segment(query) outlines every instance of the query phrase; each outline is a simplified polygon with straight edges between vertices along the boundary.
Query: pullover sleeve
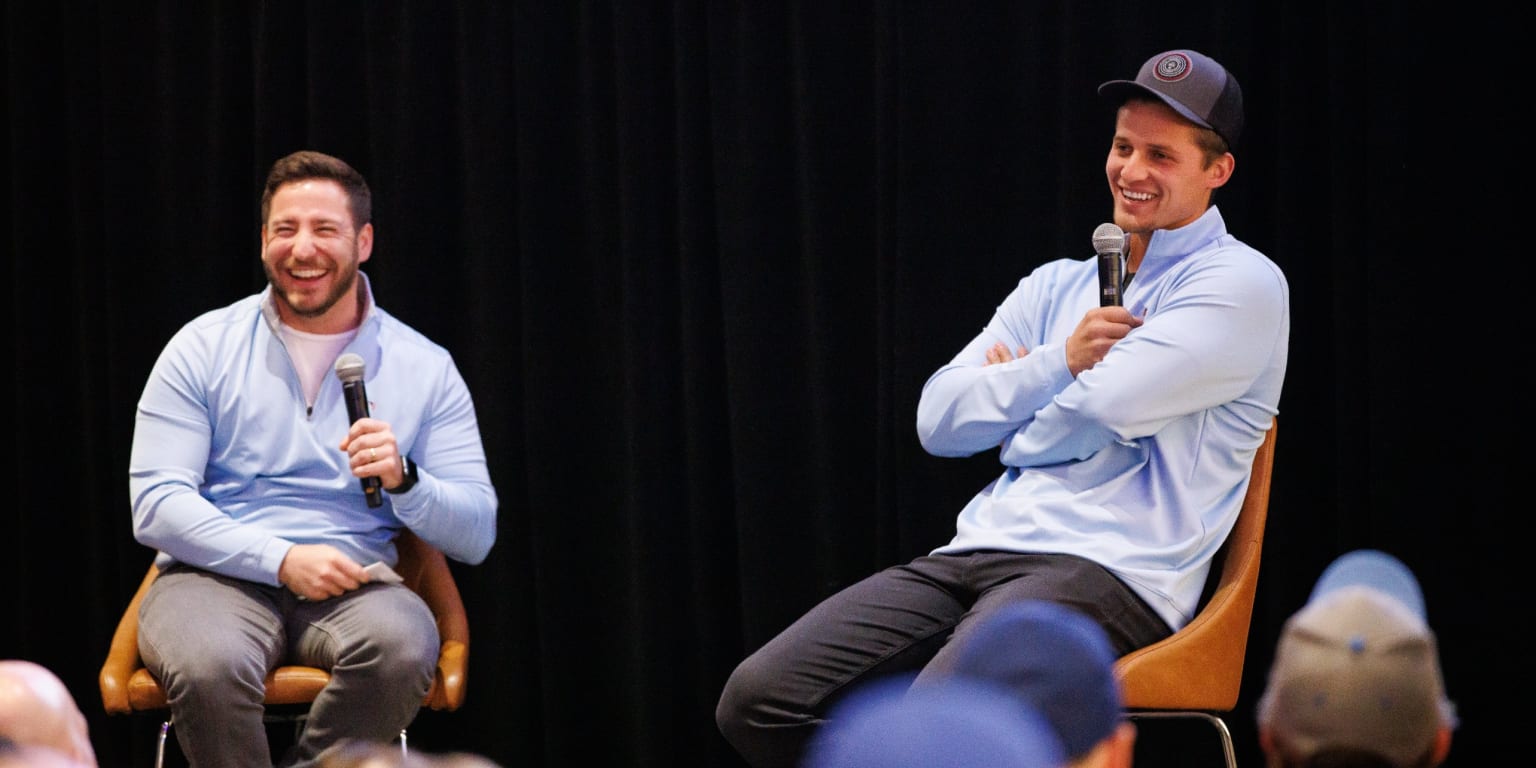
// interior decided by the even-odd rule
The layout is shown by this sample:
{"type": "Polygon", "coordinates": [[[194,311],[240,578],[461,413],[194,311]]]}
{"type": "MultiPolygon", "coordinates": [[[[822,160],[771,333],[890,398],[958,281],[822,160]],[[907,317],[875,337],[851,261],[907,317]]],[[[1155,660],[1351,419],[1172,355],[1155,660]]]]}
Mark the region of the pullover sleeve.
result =
{"type": "Polygon", "coordinates": [[[1063,345],[1043,341],[1048,320],[1038,313],[1042,293],[1055,290],[1055,274],[1047,269],[1023,278],[995,312],[985,328],[947,364],[937,370],[924,384],[918,405],[917,428],[920,444],[932,455],[948,457],[966,456],[999,447],[1015,432],[1032,421],[1036,413],[1072,382],[1063,345]],[[1000,342],[1016,355],[1022,346],[1027,354],[1005,363],[987,365],[986,352],[1000,342]]]}
{"type": "Polygon", "coordinates": [[[137,540],[182,562],[253,581],[278,585],[277,570],[291,543],[239,522],[200,494],[212,447],[211,405],[203,382],[211,381],[209,358],[196,336],[184,329],[163,351],[152,370],[138,405],[130,457],[129,482],[134,530],[137,540]]]}
{"type": "Polygon", "coordinates": [[[473,402],[467,386],[456,366],[444,366],[439,396],[408,453],[417,465],[420,477],[417,485],[405,493],[390,496],[397,516],[416,533],[454,559],[471,564],[481,563],[490,551],[496,536],[497,498],[489,474],[473,402]]]}
{"type": "Polygon", "coordinates": [[[1212,249],[1160,286],[1142,325],[1116,344],[1094,368],[1084,371],[1006,441],[1001,456],[1005,465],[1017,467],[1043,466],[1087,458],[1114,441],[1128,441],[1155,433],[1175,418],[1243,399],[1275,357],[1274,348],[1285,343],[1286,290],[1278,271],[1246,247],[1212,249]]]}

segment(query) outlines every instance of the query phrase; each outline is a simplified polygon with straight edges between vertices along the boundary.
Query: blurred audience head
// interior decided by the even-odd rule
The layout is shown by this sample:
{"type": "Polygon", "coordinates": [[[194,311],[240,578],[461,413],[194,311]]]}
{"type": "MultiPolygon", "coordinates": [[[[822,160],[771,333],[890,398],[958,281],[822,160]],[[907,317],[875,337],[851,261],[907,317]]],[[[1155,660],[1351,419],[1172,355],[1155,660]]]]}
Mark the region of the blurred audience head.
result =
{"type": "Polygon", "coordinates": [[[1098,624],[1077,610],[1052,602],[1032,600],[1007,605],[984,619],[962,642],[953,672],[958,676],[996,683],[1042,714],[1055,731],[1072,766],[1129,766],[1134,755],[1135,726],[1125,718],[1121,691],[1113,669],[1117,657],[1108,636],[1098,624]]]}
{"type": "Polygon", "coordinates": [[[408,752],[398,744],[386,744],[353,740],[344,742],[326,751],[317,761],[318,768],[501,768],[498,764],[484,757],[464,752],[427,753],[412,749],[408,752]]]}
{"type": "Polygon", "coordinates": [[[1306,604],[1285,622],[1274,656],[1266,687],[1256,709],[1261,743],[1271,767],[1378,766],[1385,768],[1427,768],[1444,762],[1457,721],[1453,705],[1445,696],[1435,635],[1428,626],[1424,601],[1417,580],[1403,562],[1378,550],[1356,550],[1340,556],[1321,574],[1306,604]]]}
{"type": "Polygon", "coordinates": [[[1060,768],[1066,764],[1061,745],[1045,718],[996,686],[963,679],[910,689],[908,677],[870,682],[831,709],[828,722],[813,738],[802,761],[803,768],[996,768],[1060,768]]]}
{"type": "Polygon", "coordinates": [[[76,759],[56,749],[36,744],[17,744],[0,736],[0,768],[95,768],[95,764],[76,759]]]}
{"type": "Polygon", "coordinates": [[[87,721],[67,687],[51,670],[35,662],[18,659],[0,659],[0,737],[17,746],[40,746],[53,750],[66,758],[88,766],[95,766],[97,762],[89,736],[87,721]]]}

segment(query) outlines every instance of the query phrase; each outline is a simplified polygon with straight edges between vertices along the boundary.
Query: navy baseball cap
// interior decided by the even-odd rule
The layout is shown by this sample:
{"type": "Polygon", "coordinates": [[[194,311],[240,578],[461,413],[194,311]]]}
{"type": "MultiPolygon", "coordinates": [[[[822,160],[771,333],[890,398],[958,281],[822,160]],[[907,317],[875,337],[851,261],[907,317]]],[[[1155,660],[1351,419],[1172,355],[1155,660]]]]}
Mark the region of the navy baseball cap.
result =
{"type": "Polygon", "coordinates": [[[954,671],[959,676],[993,682],[1040,711],[1053,726],[1069,758],[1078,759],[1115,731],[1123,716],[1121,692],[1113,671],[1116,656],[1104,629],[1084,614],[1065,605],[1039,600],[1027,600],[1005,606],[984,619],[960,647],[954,671]]]}
{"type": "Polygon", "coordinates": [[[1144,63],[1134,80],[1110,80],[1098,86],[1098,94],[1121,101],[1131,96],[1141,94],[1156,97],[1187,119],[1203,127],[1212,129],[1224,139],[1230,148],[1235,148],[1243,128],[1244,116],[1242,92],[1237,80],[1220,63],[1201,53],[1186,48],[1158,53],[1144,63]]]}
{"type": "Polygon", "coordinates": [[[852,693],[829,712],[829,721],[814,734],[801,764],[805,768],[933,768],[937,766],[1032,768],[1059,768],[1066,764],[1061,744],[1045,718],[995,686],[960,678],[909,689],[911,678],[899,676],[869,683],[852,693]]]}

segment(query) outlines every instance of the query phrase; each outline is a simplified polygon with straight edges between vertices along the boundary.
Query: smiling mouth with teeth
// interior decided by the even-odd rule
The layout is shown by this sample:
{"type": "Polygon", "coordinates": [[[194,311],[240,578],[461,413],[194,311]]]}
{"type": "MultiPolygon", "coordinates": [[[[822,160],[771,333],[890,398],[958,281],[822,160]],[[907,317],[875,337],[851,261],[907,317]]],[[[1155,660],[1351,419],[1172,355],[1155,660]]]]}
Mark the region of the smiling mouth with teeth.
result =
{"type": "Polygon", "coordinates": [[[1122,196],[1131,201],[1142,202],[1153,199],[1154,195],[1150,193],[1135,192],[1121,189],[1122,196]]]}

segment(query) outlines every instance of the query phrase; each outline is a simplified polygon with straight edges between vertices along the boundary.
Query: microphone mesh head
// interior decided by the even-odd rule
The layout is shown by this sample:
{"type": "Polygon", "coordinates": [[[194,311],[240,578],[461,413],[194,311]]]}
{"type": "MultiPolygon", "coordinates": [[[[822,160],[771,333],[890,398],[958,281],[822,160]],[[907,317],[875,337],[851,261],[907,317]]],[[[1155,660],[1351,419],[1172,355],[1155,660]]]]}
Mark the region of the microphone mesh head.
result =
{"type": "Polygon", "coordinates": [[[337,377],[344,383],[361,381],[364,377],[365,371],[365,362],[360,355],[353,353],[347,353],[337,358],[334,367],[337,377]]]}
{"type": "Polygon", "coordinates": [[[1093,246],[1096,253],[1101,254],[1112,252],[1120,252],[1124,250],[1126,237],[1124,231],[1113,223],[1107,222],[1096,227],[1092,235],[1093,246]]]}

